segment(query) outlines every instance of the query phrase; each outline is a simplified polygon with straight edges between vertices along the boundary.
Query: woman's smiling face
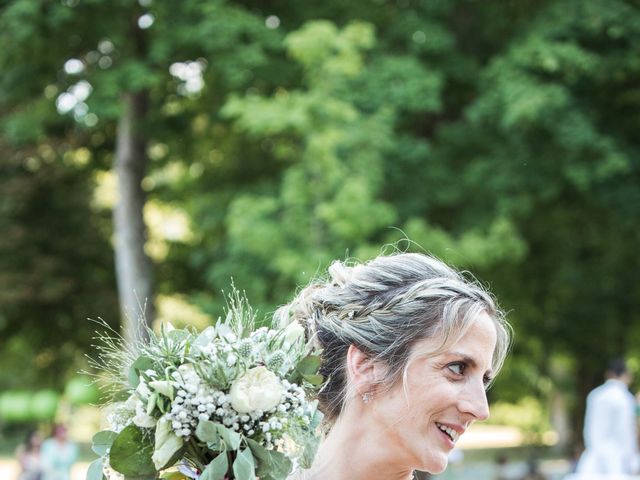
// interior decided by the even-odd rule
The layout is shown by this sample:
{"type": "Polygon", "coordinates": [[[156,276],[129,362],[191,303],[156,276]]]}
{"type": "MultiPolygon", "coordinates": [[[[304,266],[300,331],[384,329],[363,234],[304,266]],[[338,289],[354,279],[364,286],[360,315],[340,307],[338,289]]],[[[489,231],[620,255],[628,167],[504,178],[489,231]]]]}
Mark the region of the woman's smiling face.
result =
{"type": "Polygon", "coordinates": [[[476,420],[486,420],[489,414],[485,387],[492,377],[491,366],[497,338],[495,323],[486,313],[481,313],[461,339],[436,356],[421,355],[421,352],[434,352],[438,346],[440,339],[426,339],[419,342],[413,347],[413,359],[408,366],[405,383],[401,382],[390,390],[377,395],[370,405],[373,419],[382,430],[381,434],[385,436],[391,449],[397,450],[395,456],[404,466],[432,473],[439,473],[447,467],[448,456],[460,435],[476,420]]]}

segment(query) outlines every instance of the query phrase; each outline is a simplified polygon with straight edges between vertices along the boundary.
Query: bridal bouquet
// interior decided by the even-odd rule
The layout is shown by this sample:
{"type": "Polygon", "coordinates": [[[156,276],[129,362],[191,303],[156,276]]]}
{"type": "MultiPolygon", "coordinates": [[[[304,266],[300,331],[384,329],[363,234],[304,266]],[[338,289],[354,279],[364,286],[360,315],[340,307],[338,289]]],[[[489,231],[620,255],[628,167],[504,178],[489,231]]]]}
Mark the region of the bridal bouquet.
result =
{"type": "Polygon", "coordinates": [[[318,445],[318,428],[322,415],[310,397],[323,381],[318,373],[320,359],[311,344],[305,341],[304,328],[295,322],[284,329],[255,328],[255,316],[245,299],[236,293],[231,295],[226,319],[198,333],[189,329],[162,328],[159,334],[149,333],[149,340],[133,348],[121,340],[99,333],[98,359],[94,362],[113,384],[123,387],[125,401],[113,402],[107,407],[108,429],[93,435],[93,450],[102,457],[91,463],[86,480],[120,479],[215,480],[285,480],[295,465],[309,468],[318,445]]]}

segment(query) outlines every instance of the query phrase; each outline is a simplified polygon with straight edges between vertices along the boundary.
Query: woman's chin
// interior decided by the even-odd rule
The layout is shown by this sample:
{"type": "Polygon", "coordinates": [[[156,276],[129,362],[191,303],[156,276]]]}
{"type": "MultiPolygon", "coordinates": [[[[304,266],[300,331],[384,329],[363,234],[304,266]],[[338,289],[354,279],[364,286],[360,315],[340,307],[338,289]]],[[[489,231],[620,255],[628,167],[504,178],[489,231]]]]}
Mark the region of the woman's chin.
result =
{"type": "Polygon", "coordinates": [[[426,472],[430,474],[436,475],[442,473],[446,468],[448,464],[448,457],[444,455],[444,458],[432,458],[421,467],[423,468],[418,468],[418,470],[426,472]]]}

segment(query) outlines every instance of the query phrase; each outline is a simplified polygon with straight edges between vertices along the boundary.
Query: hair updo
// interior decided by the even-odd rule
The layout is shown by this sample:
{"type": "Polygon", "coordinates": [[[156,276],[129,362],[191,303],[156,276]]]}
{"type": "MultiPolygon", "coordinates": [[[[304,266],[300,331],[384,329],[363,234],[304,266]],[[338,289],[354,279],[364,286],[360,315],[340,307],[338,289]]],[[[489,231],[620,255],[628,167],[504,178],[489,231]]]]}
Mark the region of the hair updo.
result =
{"type": "Polygon", "coordinates": [[[413,345],[425,338],[442,339],[440,347],[434,354],[461,338],[480,313],[485,312],[495,321],[497,341],[491,366],[496,374],[502,365],[510,344],[510,331],[503,314],[497,307],[491,295],[475,281],[465,279],[463,275],[436,259],[423,254],[398,253],[378,257],[364,264],[347,265],[337,260],[328,268],[329,280],[315,282],[304,288],[290,304],[282,306],[276,311],[274,319],[281,327],[296,320],[304,326],[308,336],[316,341],[323,350],[321,372],[327,381],[319,394],[320,406],[329,422],[335,421],[344,407],[347,390],[346,357],[349,346],[353,344],[372,359],[381,362],[389,368],[383,383],[390,386],[400,379],[406,370],[413,345]]]}

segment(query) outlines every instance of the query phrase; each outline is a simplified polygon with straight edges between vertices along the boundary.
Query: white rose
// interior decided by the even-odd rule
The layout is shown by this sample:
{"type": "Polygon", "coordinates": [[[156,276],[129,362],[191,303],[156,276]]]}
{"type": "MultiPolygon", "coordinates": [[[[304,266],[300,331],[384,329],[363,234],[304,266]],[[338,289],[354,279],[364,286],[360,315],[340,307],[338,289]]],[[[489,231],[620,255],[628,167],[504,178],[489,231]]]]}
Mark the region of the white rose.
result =
{"type": "Polygon", "coordinates": [[[232,407],[239,413],[249,413],[258,410],[267,411],[277,406],[280,402],[284,389],[278,377],[264,366],[259,366],[248,370],[245,375],[235,381],[232,385],[230,391],[230,398],[232,407]]]}

